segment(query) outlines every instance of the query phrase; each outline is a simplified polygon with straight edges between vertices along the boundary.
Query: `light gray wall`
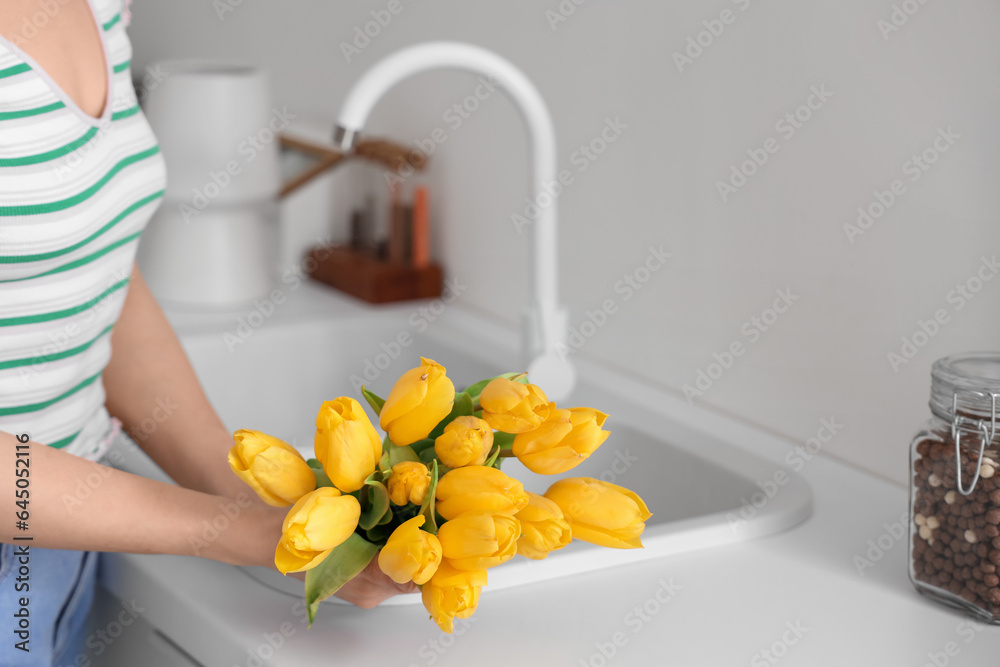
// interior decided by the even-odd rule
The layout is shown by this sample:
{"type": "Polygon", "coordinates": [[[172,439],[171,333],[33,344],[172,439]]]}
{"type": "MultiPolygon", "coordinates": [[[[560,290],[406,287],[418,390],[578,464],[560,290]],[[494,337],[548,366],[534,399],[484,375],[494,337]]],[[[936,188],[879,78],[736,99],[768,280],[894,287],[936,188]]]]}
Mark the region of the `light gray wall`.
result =
{"type": "MultiPolygon", "coordinates": [[[[276,98],[304,116],[332,118],[351,82],[380,57],[406,45],[433,39],[459,39],[494,49],[525,70],[546,96],[556,122],[561,166],[574,172],[575,181],[561,196],[562,292],[577,325],[609,298],[620,307],[578,353],[679,391],[737,340],[746,351],[697,399],[799,441],[815,435],[825,417],[843,425],[825,451],[893,480],[906,481],[908,439],[925,417],[930,363],[949,352],[998,347],[1000,279],[990,281],[962,308],[948,294],[998,251],[998,94],[1000,6],[992,0],[896,2],[915,12],[885,39],[879,21],[891,21],[894,5],[889,0],[793,1],[585,2],[553,29],[546,15],[560,3],[400,0],[402,10],[349,64],[340,49],[388,0],[336,3],[317,0],[244,1],[219,18],[215,8],[228,0],[136,0],[132,30],[138,69],[157,58],[193,55],[261,63],[273,73],[276,98]],[[716,183],[772,136],[780,148],[724,203],[716,183]],[[905,188],[885,214],[851,244],[844,228],[897,178],[905,188]],[[727,8],[734,19],[694,62],[679,72],[673,54],[727,8]],[[661,244],[673,257],[627,302],[614,286],[661,244]],[[886,357],[941,309],[948,320],[914,357],[894,371],[886,357]],[[797,296],[795,303],[755,343],[742,331],[745,323],[771,305],[779,288],[797,296]],[[628,128],[582,173],[571,156],[598,135],[609,117],[628,128]],[[903,163],[932,145],[940,127],[961,135],[915,183],[903,163]],[[807,101],[814,85],[833,93],[791,137],[775,123],[807,101]]],[[[501,320],[515,322],[525,293],[524,244],[509,219],[523,208],[526,159],[521,125],[508,102],[494,95],[454,132],[432,158],[431,183],[439,229],[434,250],[452,275],[471,286],[462,300],[501,320]]],[[[442,114],[473,91],[477,81],[464,73],[425,74],[401,85],[379,106],[370,128],[406,141],[428,137],[435,127],[449,128],[442,114]]]]}

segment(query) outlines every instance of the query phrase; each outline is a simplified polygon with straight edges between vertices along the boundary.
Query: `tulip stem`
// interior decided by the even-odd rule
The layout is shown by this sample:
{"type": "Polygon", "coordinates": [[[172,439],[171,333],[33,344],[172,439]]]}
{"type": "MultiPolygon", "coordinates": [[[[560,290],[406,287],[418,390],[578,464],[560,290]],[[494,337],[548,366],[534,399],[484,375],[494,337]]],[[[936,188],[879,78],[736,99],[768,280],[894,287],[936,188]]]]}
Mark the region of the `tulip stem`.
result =
{"type": "Polygon", "coordinates": [[[498,458],[508,458],[515,457],[515,455],[511,449],[500,449],[498,454],[498,458]]]}
{"type": "Polygon", "coordinates": [[[334,485],[332,481],[321,467],[317,468],[310,467],[316,479],[316,484],[317,488],[322,487],[333,487],[334,485]]]}

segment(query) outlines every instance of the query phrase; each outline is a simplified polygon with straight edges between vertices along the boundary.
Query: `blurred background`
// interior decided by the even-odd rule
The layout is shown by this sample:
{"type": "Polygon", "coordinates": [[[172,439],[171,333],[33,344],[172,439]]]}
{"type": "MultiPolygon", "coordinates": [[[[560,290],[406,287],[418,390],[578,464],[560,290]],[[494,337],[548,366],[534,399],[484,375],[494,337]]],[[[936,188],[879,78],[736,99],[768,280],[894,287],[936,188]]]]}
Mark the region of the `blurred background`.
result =
{"type": "MultiPolygon", "coordinates": [[[[328,133],[351,84],[380,57],[410,44],[437,39],[462,40],[494,50],[520,67],[544,94],[556,122],[560,166],[573,179],[560,195],[560,290],[579,338],[573,354],[599,361],[800,442],[815,436],[825,418],[843,426],[823,451],[900,484],[906,481],[909,438],[927,414],[930,363],[951,352],[995,348],[1000,325],[998,247],[1000,104],[996,83],[1000,5],[986,0],[812,3],[751,0],[666,3],[573,1],[470,3],[453,0],[365,0],[357,2],[226,0],[135,0],[132,10],[133,74],[142,80],[152,62],[172,58],[204,58],[261,65],[268,71],[275,100],[302,125],[328,133]],[[609,299],[617,306],[602,326],[582,327],[609,299]],[[671,258],[657,271],[639,269],[660,246],[671,258]]],[[[406,80],[381,101],[366,130],[433,153],[425,176],[434,201],[433,253],[450,277],[468,286],[459,299],[514,331],[524,302],[527,234],[519,233],[511,216],[527,216],[525,140],[513,106],[500,94],[474,96],[480,81],[468,73],[436,71],[406,80]]],[[[290,266],[319,238],[346,239],[349,211],[380,185],[380,170],[351,164],[322,178],[322,206],[286,204],[281,225],[283,263],[290,266]]]]}

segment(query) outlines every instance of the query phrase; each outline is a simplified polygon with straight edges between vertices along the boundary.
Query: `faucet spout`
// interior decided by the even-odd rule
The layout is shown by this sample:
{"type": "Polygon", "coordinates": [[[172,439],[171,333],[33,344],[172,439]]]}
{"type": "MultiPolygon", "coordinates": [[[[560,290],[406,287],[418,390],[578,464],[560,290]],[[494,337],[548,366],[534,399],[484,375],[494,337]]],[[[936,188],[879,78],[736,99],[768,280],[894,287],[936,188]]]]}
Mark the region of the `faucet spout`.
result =
{"type": "Polygon", "coordinates": [[[532,222],[533,241],[529,245],[529,306],[523,315],[522,340],[533,381],[544,385],[549,396],[555,400],[569,394],[575,382],[575,373],[566,358],[567,314],[558,302],[557,199],[545,189],[557,182],[556,144],[554,127],[550,113],[539,91],[521,70],[496,53],[473,45],[454,42],[428,42],[403,49],[386,57],[367,70],[349,92],[340,113],[334,139],[343,150],[350,150],[378,100],[397,83],[417,73],[433,69],[460,69],[491,77],[514,104],[526,126],[530,157],[529,196],[539,213],[532,222]]]}

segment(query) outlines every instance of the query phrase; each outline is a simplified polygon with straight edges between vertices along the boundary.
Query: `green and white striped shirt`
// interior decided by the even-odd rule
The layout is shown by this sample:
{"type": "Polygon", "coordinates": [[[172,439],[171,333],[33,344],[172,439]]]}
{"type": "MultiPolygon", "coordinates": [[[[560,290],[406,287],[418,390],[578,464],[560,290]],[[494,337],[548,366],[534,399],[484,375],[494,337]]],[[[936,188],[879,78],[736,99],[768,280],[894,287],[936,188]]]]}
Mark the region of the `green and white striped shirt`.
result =
{"type": "Polygon", "coordinates": [[[122,18],[123,0],[89,0],[102,37],[109,81],[107,102],[101,119],[83,112],[34,61],[9,40],[0,38],[0,431],[29,434],[33,440],[91,458],[98,454],[98,444],[111,429],[101,376],[110,358],[110,332],[120,314],[141,232],[164,194],[165,170],[156,139],[140,110],[130,76],[131,47],[122,18]]]}

